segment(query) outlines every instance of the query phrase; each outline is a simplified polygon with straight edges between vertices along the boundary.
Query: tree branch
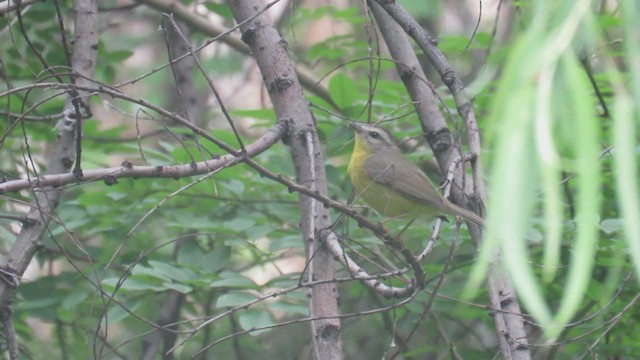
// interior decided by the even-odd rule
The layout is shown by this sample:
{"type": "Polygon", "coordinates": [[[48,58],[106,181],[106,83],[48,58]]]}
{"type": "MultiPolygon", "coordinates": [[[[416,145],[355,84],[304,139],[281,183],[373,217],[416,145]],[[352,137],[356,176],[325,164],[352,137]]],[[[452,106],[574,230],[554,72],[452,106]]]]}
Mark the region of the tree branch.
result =
{"type": "MultiPolygon", "coordinates": [[[[51,174],[35,178],[31,178],[8,181],[0,184],[0,194],[6,192],[14,192],[29,188],[36,190],[56,191],[47,188],[57,188],[67,185],[98,181],[104,181],[108,185],[113,185],[121,178],[170,178],[177,179],[183,177],[205,174],[246,161],[245,156],[228,154],[215,159],[202,161],[188,164],[160,166],[133,166],[130,162],[125,162],[119,167],[85,170],[80,180],[73,173],[51,174]]],[[[285,127],[282,123],[278,123],[264,135],[246,147],[247,151],[246,156],[251,157],[258,155],[280,140],[285,131],[285,127]]]]}
{"type": "MultiPolygon", "coordinates": [[[[19,235],[9,252],[1,261],[0,266],[5,272],[4,281],[0,281],[0,307],[7,306],[16,290],[17,280],[21,277],[37,250],[40,239],[48,225],[49,219],[42,213],[53,213],[57,207],[62,193],[62,189],[51,189],[50,191],[38,193],[35,197],[35,204],[26,216],[33,222],[31,226],[23,226],[19,235]]],[[[97,0],[76,0],[74,5],[75,19],[74,51],[71,62],[75,73],[81,75],[77,80],[78,85],[87,84],[86,78],[91,77],[95,70],[98,46],[97,33],[97,0]]],[[[48,162],[47,174],[58,174],[67,173],[71,168],[76,152],[75,142],[76,138],[76,132],[75,121],[80,121],[76,115],[74,102],[79,98],[87,96],[87,93],[80,93],[69,96],[65,105],[66,119],[62,119],[58,127],[58,137],[53,147],[52,155],[48,162]]]]}
{"type": "Polygon", "coordinates": [[[13,11],[17,9],[22,9],[39,1],[41,0],[23,0],[19,1],[13,0],[7,0],[0,3],[0,16],[3,16],[9,12],[13,11]]]}
{"type": "MultiPolygon", "coordinates": [[[[321,151],[313,115],[304,96],[293,64],[288,54],[286,41],[280,37],[272,22],[265,13],[241,27],[242,39],[252,51],[262,75],[278,117],[289,121],[289,130],[286,138],[294,165],[297,182],[323,195],[327,195],[327,187],[323,155],[321,151]]],[[[310,299],[309,304],[311,319],[319,319],[311,321],[313,358],[320,360],[343,359],[341,332],[336,284],[328,283],[309,288],[310,299]]],[[[331,227],[328,209],[312,197],[299,195],[301,211],[300,227],[308,258],[310,271],[310,280],[335,279],[334,257],[321,240],[321,230],[331,227]]],[[[259,0],[228,1],[236,19],[239,23],[250,17],[263,6],[259,0]]]]}

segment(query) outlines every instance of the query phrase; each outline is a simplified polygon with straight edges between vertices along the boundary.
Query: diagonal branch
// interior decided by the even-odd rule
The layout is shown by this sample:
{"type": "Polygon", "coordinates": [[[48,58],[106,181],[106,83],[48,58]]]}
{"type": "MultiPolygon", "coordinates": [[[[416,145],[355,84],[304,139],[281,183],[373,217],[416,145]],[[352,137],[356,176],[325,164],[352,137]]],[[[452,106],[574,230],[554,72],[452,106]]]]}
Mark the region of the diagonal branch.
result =
{"type": "Polygon", "coordinates": [[[0,16],[3,16],[8,13],[17,9],[23,9],[28,6],[38,2],[40,0],[27,0],[17,1],[5,0],[7,1],[2,1],[2,3],[0,3],[0,16]]]}

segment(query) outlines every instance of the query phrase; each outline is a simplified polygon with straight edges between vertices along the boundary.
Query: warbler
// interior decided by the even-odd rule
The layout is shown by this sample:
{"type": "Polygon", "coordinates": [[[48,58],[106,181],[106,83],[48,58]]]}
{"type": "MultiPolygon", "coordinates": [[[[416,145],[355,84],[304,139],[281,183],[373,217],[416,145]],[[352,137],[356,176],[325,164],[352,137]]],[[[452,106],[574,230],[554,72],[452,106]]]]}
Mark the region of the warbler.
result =
{"type": "Polygon", "coordinates": [[[403,156],[392,135],[384,129],[373,125],[350,122],[350,126],[355,129],[355,144],[348,168],[348,173],[355,190],[355,194],[382,215],[389,217],[406,217],[415,218],[423,214],[434,216],[446,214],[459,216],[479,226],[485,226],[482,218],[470,211],[454,204],[438,193],[431,181],[415,164],[403,156]]]}

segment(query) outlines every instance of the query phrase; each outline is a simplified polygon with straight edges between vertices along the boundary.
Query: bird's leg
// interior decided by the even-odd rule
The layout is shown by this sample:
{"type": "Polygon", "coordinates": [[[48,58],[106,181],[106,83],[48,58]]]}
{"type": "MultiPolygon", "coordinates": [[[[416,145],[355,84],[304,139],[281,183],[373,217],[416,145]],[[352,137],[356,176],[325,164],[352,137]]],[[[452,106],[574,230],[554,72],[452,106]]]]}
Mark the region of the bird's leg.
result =
{"type": "Polygon", "coordinates": [[[399,241],[399,239],[402,235],[416,219],[414,216],[408,223],[407,223],[396,237],[399,241]]]}
{"type": "Polygon", "coordinates": [[[414,217],[408,222],[398,234],[392,237],[393,239],[393,243],[397,244],[395,245],[401,245],[403,249],[404,247],[404,243],[403,243],[401,238],[403,234],[415,220],[416,218],[414,217]]]}

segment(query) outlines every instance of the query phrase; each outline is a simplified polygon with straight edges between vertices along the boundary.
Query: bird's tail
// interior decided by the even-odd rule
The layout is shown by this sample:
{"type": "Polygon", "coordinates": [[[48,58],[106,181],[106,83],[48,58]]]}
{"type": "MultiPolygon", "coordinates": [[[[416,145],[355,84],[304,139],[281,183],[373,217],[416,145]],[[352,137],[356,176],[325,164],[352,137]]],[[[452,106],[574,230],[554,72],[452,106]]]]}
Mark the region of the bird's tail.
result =
{"type": "Polygon", "coordinates": [[[450,214],[460,216],[465,219],[483,228],[485,227],[484,219],[479,216],[471,211],[467,209],[461,207],[449,202],[448,204],[450,214]]]}

